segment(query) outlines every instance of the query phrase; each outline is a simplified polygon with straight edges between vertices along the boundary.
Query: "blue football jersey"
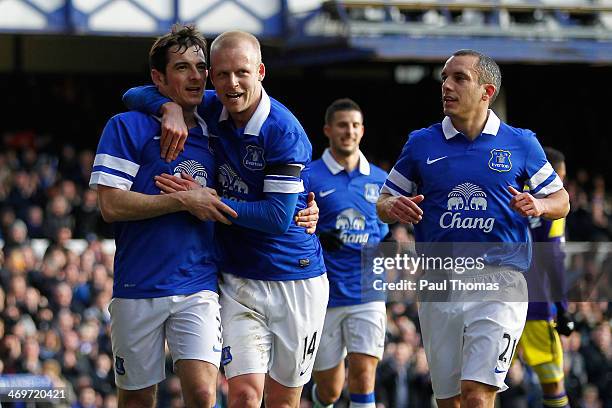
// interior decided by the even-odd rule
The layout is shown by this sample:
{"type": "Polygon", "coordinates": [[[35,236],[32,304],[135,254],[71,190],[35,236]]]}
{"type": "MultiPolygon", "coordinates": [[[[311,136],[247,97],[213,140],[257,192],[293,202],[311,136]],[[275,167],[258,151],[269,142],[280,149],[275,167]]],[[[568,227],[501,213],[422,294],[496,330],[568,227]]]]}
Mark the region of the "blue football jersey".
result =
{"type": "MultiPolygon", "coordinates": [[[[178,212],[140,221],[118,222],[114,224],[116,248],[114,263],[114,279],[113,296],[121,298],[150,298],[193,293],[203,290],[217,290],[217,270],[218,254],[213,241],[214,224],[210,222],[203,222],[186,212],[178,212]]],[[[93,189],[100,185],[152,195],[161,194],[154,182],[154,176],[164,173],[179,175],[183,172],[190,174],[203,186],[214,188],[215,162],[209,147],[209,139],[206,123],[198,117],[199,126],[190,130],[184,150],[177,159],[167,164],[160,156],[160,123],[156,118],[139,112],[127,112],[115,116],[109,120],[100,139],[89,184],[93,189]]]]}
{"type": "MultiPolygon", "coordinates": [[[[217,187],[221,196],[233,200],[252,202],[264,200],[266,193],[300,193],[294,214],[306,207],[312,147],[302,126],[288,109],[272,98],[262,89],[261,102],[244,129],[236,129],[227,111],[212,91],[207,91],[199,109],[209,126],[211,133],[218,137],[212,138],[218,169],[217,187]],[[279,171],[288,166],[298,167],[299,177],[291,176],[279,171]]],[[[251,279],[283,281],[305,279],[321,275],[326,272],[321,248],[316,236],[306,233],[306,229],[293,223],[285,234],[276,235],[234,225],[217,225],[216,236],[221,248],[221,271],[251,279]]]]}
{"type": "Polygon", "coordinates": [[[547,160],[545,154],[534,133],[529,130],[512,127],[500,121],[493,111],[489,111],[488,119],[482,133],[473,142],[455,129],[449,117],[431,127],[412,132],[396,164],[389,174],[382,191],[390,194],[412,196],[423,193],[425,199],[419,204],[424,213],[423,219],[415,226],[415,237],[418,242],[464,242],[509,243],[492,249],[484,258],[484,264],[512,266],[523,271],[528,268],[530,260],[530,250],[528,229],[523,217],[511,209],[509,203],[512,197],[506,188],[511,185],[520,192],[526,184],[535,197],[542,197],[562,189],[562,183],[547,160]]]}
{"type": "Polygon", "coordinates": [[[311,188],[315,193],[318,206],[320,211],[317,229],[321,231],[338,230],[344,244],[340,250],[329,252],[324,250],[324,258],[330,286],[330,294],[328,307],[346,306],[367,302],[379,297],[371,285],[362,288],[362,268],[361,261],[362,249],[365,244],[375,244],[381,241],[388,232],[388,226],[379,221],[376,211],[376,203],[380,190],[387,176],[385,171],[369,163],[364,155],[360,153],[359,168],[349,174],[345,170],[333,157],[327,148],[321,159],[312,162],[311,179],[311,188]]]}

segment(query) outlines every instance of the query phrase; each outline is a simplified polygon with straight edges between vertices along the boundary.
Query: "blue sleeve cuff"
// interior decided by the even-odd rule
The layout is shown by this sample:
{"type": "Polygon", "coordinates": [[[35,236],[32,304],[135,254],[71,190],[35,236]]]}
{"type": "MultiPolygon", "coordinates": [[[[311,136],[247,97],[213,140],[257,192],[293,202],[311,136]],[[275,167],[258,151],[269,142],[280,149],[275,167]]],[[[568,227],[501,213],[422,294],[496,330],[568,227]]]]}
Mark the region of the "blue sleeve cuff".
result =
{"type": "Polygon", "coordinates": [[[289,194],[287,193],[266,193],[266,200],[251,202],[240,202],[222,198],[222,201],[233,209],[238,213],[238,218],[231,219],[232,222],[239,226],[277,235],[283,234],[288,231],[293,219],[298,198],[298,193],[289,194]]]}

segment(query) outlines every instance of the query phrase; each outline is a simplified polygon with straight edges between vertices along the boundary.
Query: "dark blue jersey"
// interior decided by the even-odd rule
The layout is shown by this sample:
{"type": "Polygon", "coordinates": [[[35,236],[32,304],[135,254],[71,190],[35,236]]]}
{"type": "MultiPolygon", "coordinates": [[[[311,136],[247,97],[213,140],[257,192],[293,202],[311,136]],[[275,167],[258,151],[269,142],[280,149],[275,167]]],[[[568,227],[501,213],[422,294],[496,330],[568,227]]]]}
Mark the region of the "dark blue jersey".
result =
{"type": "MultiPolygon", "coordinates": [[[[213,235],[214,227],[211,222],[202,222],[185,211],[139,221],[119,222],[114,224],[116,248],[114,263],[114,279],[113,296],[121,298],[150,298],[193,293],[203,290],[217,290],[217,252],[214,248],[213,235]]],[[[98,146],[90,182],[92,188],[102,185],[152,195],[161,193],[154,183],[154,176],[164,173],[179,175],[183,172],[190,174],[203,186],[214,188],[215,162],[209,147],[208,131],[205,122],[198,117],[199,126],[190,130],[184,150],[172,163],[166,163],[160,156],[160,123],[154,117],[137,112],[129,112],[117,115],[110,119],[104,130],[98,146]]]]}
{"type": "Polygon", "coordinates": [[[515,267],[520,270],[527,270],[530,260],[530,250],[528,229],[522,217],[510,208],[511,195],[506,188],[511,186],[520,191],[527,184],[535,197],[543,197],[562,188],[562,183],[546,159],[544,151],[531,130],[515,128],[501,122],[493,112],[489,111],[488,119],[482,133],[472,141],[456,130],[447,116],[441,123],[412,133],[382,190],[390,194],[412,196],[423,193],[425,199],[420,205],[424,213],[422,221],[415,225],[415,237],[418,242],[464,242],[509,243],[486,253],[485,264],[515,267]]]}
{"type": "Polygon", "coordinates": [[[339,250],[328,252],[324,250],[324,256],[330,287],[329,307],[352,305],[369,301],[373,297],[378,298],[378,294],[368,292],[373,291],[372,286],[362,288],[361,256],[363,245],[379,243],[388,231],[388,226],[379,221],[376,211],[376,204],[380,189],[387,176],[386,172],[368,162],[364,155],[360,153],[359,168],[349,174],[335,160],[327,148],[321,159],[312,162],[311,181],[311,188],[315,193],[320,213],[317,227],[319,231],[337,230],[344,245],[339,250]]]}

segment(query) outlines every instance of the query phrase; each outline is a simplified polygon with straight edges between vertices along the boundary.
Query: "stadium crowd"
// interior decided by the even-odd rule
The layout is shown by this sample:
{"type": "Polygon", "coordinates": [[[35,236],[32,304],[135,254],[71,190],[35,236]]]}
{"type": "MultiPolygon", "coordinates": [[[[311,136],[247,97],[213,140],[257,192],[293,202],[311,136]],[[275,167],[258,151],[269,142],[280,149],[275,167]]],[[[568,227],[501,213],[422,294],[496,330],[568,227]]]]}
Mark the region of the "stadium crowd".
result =
{"type": "MultiPolygon", "coordinates": [[[[114,381],[108,306],[112,296],[113,253],[104,246],[104,240],[112,237],[112,228],[102,220],[96,201],[96,192],[87,188],[93,161],[93,151],[79,150],[65,144],[58,155],[36,147],[36,137],[27,133],[5,135],[0,153],[0,237],[3,244],[0,256],[0,374],[28,373],[48,376],[57,387],[66,387],[68,398],[63,406],[80,407],[114,407],[117,403],[114,381]],[[85,245],[74,245],[76,238],[85,245]]],[[[572,406],[588,408],[612,408],[612,346],[610,301],[595,302],[571,302],[570,307],[576,322],[576,330],[568,337],[562,337],[564,351],[566,386],[572,406]]],[[[387,329],[385,353],[377,372],[376,398],[380,407],[432,407],[432,394],[426,359],[419,332],[419,324],[414,299],[390,299],[387,305],[387,329]]],[[[566,182],[573,209],[567,219],[567,238],[571,241],[596,242],[609,241],[612,237],[612,212],[603,177],[579,170],[566,182]]],[[[512,366],[507,381],[512,388],[500,395],[500,407],[538,407],[538,386],[533,373],[517,360],[512,366]]],[[[583,270],[594,277],[602,270],[610,274],[612,255],[591,256],[579,254],[571,259],[570,269],[583,270]]],[[[158,405],[164,407],[182,406],[180,384],[176,376],[169,376],[160,388],[158,405]]],[[[412,241],[411,232],[402,225],[393,229],[394,238],[402,244],[412,241]]],[[[218,406],[226,402],[227,384],[220,375],[218,406]]],[[[336,406],[348,406],[345,395],[336,406]]],[[[305,390],[302,405],[308,406],[305,390]]],[[[599,279],[594,286],[603,287],[599,279]]],[[[172,369],[170,359],[166,369],[172,369]]]]}

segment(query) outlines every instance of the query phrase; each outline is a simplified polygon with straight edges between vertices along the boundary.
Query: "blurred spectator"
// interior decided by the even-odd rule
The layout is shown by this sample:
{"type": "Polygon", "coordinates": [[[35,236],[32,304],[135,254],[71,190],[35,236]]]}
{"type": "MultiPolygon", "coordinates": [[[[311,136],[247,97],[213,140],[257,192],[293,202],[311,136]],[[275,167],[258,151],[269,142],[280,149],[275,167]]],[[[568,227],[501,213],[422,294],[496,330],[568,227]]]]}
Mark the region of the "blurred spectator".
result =
{"type": "Polygon", "coordinates": [[[8,229],[8,233],[5,239],[5,247],[7,251],[14,247],[20,247],[26,245],[29,238],[28,237],[28,229],[26,223],[20,219],[16,219],[13,223],[8,229]]]}
{"type": "Polygon", "coordinates": [[[61,343],[60,338],[57,332],[53,329],[49,329],[44,332],[43,336],[43,340],[40,352],[40,356],[43,361],[50,360],[54,360],[60,357],[61,347],[61,343]]]}
{"type": "Polygon", "coordinates": [[[428,369],[423,348],[418,348],[415,354],[415,347],[405,342],[388,344],[386,356],[380,364],[377,373],[376,397],[378,403],[385,407],[404,407],[427,408],[431,407],[432,392],[428,369]]]}
{"type": "Polygon", "coordinates": [[[10,226],[14,224],[16,217],[14,209],[11,207],[5,206],[0,209],[0,223],[1,235],[3,239],[7,236],[10,226]]]}
{"type": "Polygon", "coordinates": [[[81,198],[77,186],[74,181],[70,180],[62,180],[59,184],[59,195],[63,196],[68,202],[71,209],[77,208],[81,202],[81,198]]]}
{"type": "Polygon", "coordinates": [[[42,373],[42,366],[40,358],[40,349],[38,341],[35,337],[28,337],[25,341],[23,349],[23,354],[20,363],[19,371],[25,373],[34,374],[38,375],[42,373]]]}
{"type": "Polygon", "coordinates": [[[612,224],[610,221],[610,204],[606,189],[604,176],[599,175],[595,175],[592,179],[586,170],[579,169],[574,180],[568,180],[567,185],[567,189],[570,196],[571,211],[567,218],[567,240],[576,241],[590,242],[597,241],[610,241],[612,238],[612,224]]]}
{"type": "Polygon", "coordinates": [[[80,173],[77,158],[75,147],[69,144],[64,144],[61,150],[59,159],[58,170],[62,177],[62,178],[72,180],[77,179],[80,173]]]}
{"type": "Polygon", "coordinates": [[[60,408],[69,407],[74,403],[76,396],[73,388],[69,381],[68,381],[62,376],[60,364],[55,359],[49,359],[44,362],[42,366],[42,374],[48,377],[51,381],[55,389],[64,389],[66,398],[64,402],[53,405],[60,408]]]}
{"type": "Polygon", "coordinates": [[[524,368],[521,362],[517,359],[515,359],[510,368],[505,382],[509,389],[499,395],[500,403],[500,408],[529,408],[528,397],[529,389],[524,377],[524,368]]]}
{"type": "Polygon", "coordinates": [[[569,337],[563,336],[561,338],[564,351],[564,358],[563,356],[564,365],[565,387],[570,403],[576,405],[581,394],[583,388],[586,384],[588,379],[583,356],[579,352],[581,348],[581,336],[579,331],[573,331],[569,337]]]}
{"type": "Polygon", "coordinates": [[[582,353],[584,357],[587,374],[590,382],[597,387],[599,396],[605,401],[612,401],[612,337],[609,323],[605,321],[598,324],[596,328],[591,332],[590,341],[583,349],[582,353]]]}
{"type": "Polygon", "coordinates": [[[25,220],[28,230],[28,234],[30,238],[37,239],[44,238],[44,215],[42,208],[39,206],[34,205],[29,207],[27,213],[25,220]]]}
{"type": "Polygon", "coordinates": [[[44,255],[40,271],[32,271],[29,275],[31,284],[39,290],[42,295],[51,300],[55,286],[60,282],[60,272],[66,263],[66,256],[62,248],[55,246],[49,246],[44,255]]]}
{"type": "Polygon", "coordinates": [[[598,388],[590,384],[585,387],[581,400],[580,398],[579,408],[602,408],[603,406],[599,396],[598,388]]]}
{"type": "Polygon", "coordinates": [[[17,217],[23,219],[27,218],[27,210],[31,205],[35,204],[36,199],[35,196],[37,185],[36,179],[30,175],[31,174],[24,170],[19,170],[14,173],[13,178],[13,184],[6,200],[6,203],[12,207],[15,212],[17,217]]]}
{"type": "Polygon", "coordinates": [[[79,390],[78,397],[78,401],[72,405],[72,408],[95,408],[100,405],[96,405],[96,395],[95,390],[91,387],[87,386],[79,390]]]}
{"type": "Polygon", "coordinates": [[[52,238],[55,238],[59,229],[63,227],[69,228],[71,231],[74,226],[74,217],[70,214],[72,210],[68,201],[64,196],[58,195],[53,197],[47,207],[44,223],[45,236],[52,238]]]}
{"type": "Polygon", "coordinates": [[[95,390],[103,396],[105,396],[114,392],[114,373],[112,369],[112,362],[110,357],[105,354],[99,354],[96,358],[92,375],[92,383],[95,390]]]}
{"type": "Polygon", "coordinates": [[[101,223],[103,222],[97,202],[97,196],[95,190],[88,189],[83,192],[83,199],[81,204],[76,211],[75,218],[76,216],[76,229],[75,238],[86,238],[98,231],[105,230],[101,227],[101,223]]]}

